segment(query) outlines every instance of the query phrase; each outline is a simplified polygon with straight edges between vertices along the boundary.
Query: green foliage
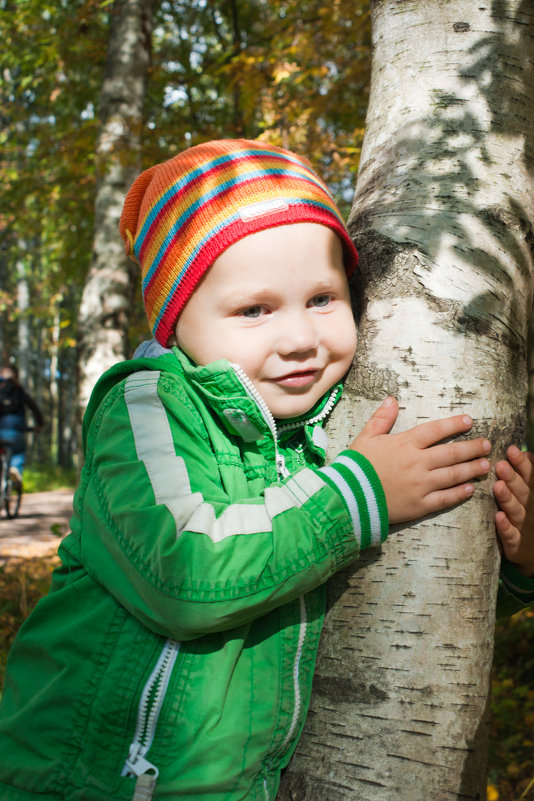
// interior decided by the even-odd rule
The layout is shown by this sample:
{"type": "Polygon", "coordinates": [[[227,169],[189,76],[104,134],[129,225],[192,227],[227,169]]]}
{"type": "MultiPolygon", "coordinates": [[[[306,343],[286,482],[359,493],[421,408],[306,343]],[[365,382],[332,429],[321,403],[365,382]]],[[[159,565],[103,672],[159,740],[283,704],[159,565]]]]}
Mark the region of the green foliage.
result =
{"type": "Polygon", "coordinates": [[[52,464],[40,463],[26,466],[24,472],[24,494],[28,493],[50,491],[57,489],[67,488],[71,489],[75,487],[77,482],[77,474],[75,468],[66,468],[52,464]]]}
{"type": "Polygon", "coordinates": [[[163,159],[189,145],[211,138],[243,136],[263,139],[299,151],[310,159],[337,196],[338,201],[346,206],[351,196],[358,164],[368,95],[370,60],[370,14],[367,2],[338,0],[329,4],[314,1],[296,4],[295,0],[214,2],[192,2],[161,2],[154,36],[154,61],[149,88],[148,118],[143,151],[147,165],[163,159]]]}
{"type": "Polygon", "coordinates": [[[489,801],[532,801],[534,795],[534,744],[534,690],[532,686],[532,678],[534,674],[534,611],[528,610],[499,623],[496,630],[493,690],[493,715],[490,748],[490,763],[488,797],[489,801]]]}
{"type": "MultiPolygon", "coordinates": [[[[79,294],[89,263],[91,248],[94,184],[93,155],[96,133],[95,104],[101,82],[105,58],[107,17],[96,0],[60,0],[56,3],[37,0],[14,0],[0,3],[1,64],[3,80],[0,86],[0,136],[2,147],[0,162],[0,305],[2,313],[3,359],[18,353],[18,322],[23,317],[31,324],[33,368],[41,370],[53,353],[61,362],[62,352],[74,349],[76,334],[76,322],[79,294]],[[26,283],[30,298],[30,308],[20,308],[18,290],[22,282],[26,283]]],[[[40,375],[35,383],[40,392],[45,379],[40,375]]]]}

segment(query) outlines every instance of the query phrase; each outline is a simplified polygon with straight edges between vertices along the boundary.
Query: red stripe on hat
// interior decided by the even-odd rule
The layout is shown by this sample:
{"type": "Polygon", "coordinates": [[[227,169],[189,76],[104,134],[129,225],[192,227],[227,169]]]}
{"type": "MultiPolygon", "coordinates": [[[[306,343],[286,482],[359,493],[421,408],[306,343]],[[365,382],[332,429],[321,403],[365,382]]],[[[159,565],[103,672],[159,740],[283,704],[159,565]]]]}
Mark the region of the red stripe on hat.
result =
{"type": "Polygon", "coordinates": [[[214,236],[201,250],[189,267],[171,297],[169,297],[159,324],[154,330],[154,336],[161,343],[167,343],[174,334],[174,324],[169,321],[175,321],[204,274],[222,252],[239,240],[249,235],[278,226],[302,223],[315,223],[327,226],[340,236],[343,246],[345,267],[348,278],[354,273],[358,262],[358,254],[350,238],[341,224],[335,225],[336,221],[331,212],[320,208],[302,205],[297,206],[298,213],[293,220],[289,211],[285,210],[244,222],[240,218],[214,236]]]}

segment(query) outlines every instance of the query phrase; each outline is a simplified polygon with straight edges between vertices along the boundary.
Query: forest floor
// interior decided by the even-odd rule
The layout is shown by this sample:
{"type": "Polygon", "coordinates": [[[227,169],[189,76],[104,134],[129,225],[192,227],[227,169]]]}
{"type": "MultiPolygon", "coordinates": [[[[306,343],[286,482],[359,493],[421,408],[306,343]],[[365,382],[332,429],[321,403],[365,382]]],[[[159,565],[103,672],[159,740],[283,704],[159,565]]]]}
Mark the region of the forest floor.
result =
{"type": "Polygon", "coordinates": [[[11,521],[3,515],[0,519],[0,566],[13,559],[44,557],[56,553],[60,540],[68,531],[69,520],[72,514],[72,505],[73,491],[69,488],[23,495],[19,516],[11,521]]]}

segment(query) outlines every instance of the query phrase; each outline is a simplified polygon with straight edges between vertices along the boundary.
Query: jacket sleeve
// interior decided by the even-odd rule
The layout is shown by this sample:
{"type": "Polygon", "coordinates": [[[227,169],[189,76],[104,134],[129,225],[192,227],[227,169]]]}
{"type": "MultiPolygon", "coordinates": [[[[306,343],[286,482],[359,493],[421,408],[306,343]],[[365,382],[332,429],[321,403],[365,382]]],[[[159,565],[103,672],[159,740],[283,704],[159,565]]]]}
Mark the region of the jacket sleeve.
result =
{"type": "Polygon", "coordinates": [[[145,371],[133,375],[107,395],[89,429],[87,454],[72,531],[79,534],[82,560],[89,574],[103,585],[137,618],[154,631],[179,640],[192,639],[207,633],[232,628],[256,618],[322,584],[332,573],[356,559],[361,547],[380,544],[389,531],[384,493],[372,465],[353,451],[344,452],[327,469],[303,469],[278,484],[267,487],[261,496],[230,501],[224,485],[226,476],[242,465],[230,464],[220,472],[206,430],[185,399],[170,403],[156,373],[145,371]]]}

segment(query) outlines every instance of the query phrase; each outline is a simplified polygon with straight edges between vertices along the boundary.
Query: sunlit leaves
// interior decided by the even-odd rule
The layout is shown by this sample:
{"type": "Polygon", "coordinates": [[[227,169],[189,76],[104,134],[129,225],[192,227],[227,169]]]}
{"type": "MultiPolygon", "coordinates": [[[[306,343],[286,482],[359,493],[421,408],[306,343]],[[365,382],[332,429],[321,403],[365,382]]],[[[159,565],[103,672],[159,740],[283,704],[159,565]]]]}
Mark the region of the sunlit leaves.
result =
{"type": "MultiPolygon", "coordinates": [[[[88,259],[92,232],[93,178],[92,166],[96,126],[92,115],[87,112],[98,95],[106,44],[106,16],[101,13],[95,0],[47,3],[40,0],[4,3],[0,11],[0,36],[3,42],[1,65],[3,79],[0,97],[0,135],[2,139],[2,156],[0,160],[0,206],[3,211],[0,217],[0,246],[8,264],[21,257],[19,242],[25,242],[24,258],[32,278],[47,273],[43,285],[38,277],[32,285],[32,299],[38,297],[45,321],[48,292],[65,283],[78,280],[81,286],[88,259]]],[[[12,280],[13,270],[7,270],[3,292],[13,290],[12,280]]]]}
{"type": "Polygon", "coordinates": [[[272,2],[236,0],[232,2],[162,2],[155,36],[154,63],[149,90],[151,99],[149,124],[144,149],[147,164],[196,142],[223,136],[259,137],[299,151],[308,156],[332,188],[338,200],[348,206],[352,193],[361,145],[369,82],[370,26],[368,3],[341,0],[328,4],[317,2],[299,3],[276,0],[272,2]]]}

